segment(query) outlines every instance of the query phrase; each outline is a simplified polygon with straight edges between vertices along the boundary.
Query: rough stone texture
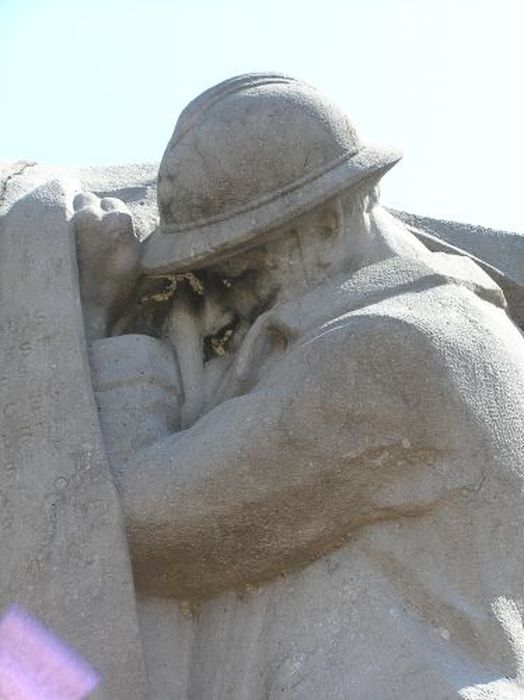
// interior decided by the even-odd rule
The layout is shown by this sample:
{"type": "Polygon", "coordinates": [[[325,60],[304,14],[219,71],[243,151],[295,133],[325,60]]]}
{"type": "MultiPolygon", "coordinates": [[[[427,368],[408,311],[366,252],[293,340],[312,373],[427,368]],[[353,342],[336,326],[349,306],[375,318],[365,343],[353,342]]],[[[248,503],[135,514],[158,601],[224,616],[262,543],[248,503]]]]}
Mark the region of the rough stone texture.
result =
{"type": "MultiPolygon", "coordinates": [[[[524,341],[515,321],[522,324],[522,236],[385,211],[378,203],[375,181],[383,168],[352,134],[367,184],[334,194],[323,170],[308,191],[296,171],[297,191],[326,196],[276,218],[262,245],[247,245],[266,203],[250,201],[260,182],[247,182],[238,206],[256,213],[245,230],[223,201],[214,214],[232,227],[211,225],[195,250],[196,268],[181,274],[179,248],[165,220],[156,231],[155,166],[73,169],[17,163],[2,168],[0,261],[3,367],[2,522],[0,601],[22,603],[77,647],[104,675],[105,685],[97,697],[205,700],[322,699],[503,700],[524,696],[523,556],[524,432],[524,341]],[[154,230],[143,248],[160,260],[160,275],[139,276],[135,249],[154,230]],[[217,242],[228,246],[228,256],[217,256],[217,242]]],[[[187,139],[184,159],[214,160],[214,146],[235,149],[235,140],[220,132],[229,114],[223,103],[210,131],[203,119],[196,144],[187,139]]],[[[266,136],[264,157],[282,165],[286,145],[309,153],[315,136],[288,143],[298,118],[291,109],[278,112],[274,144],[266,136]]],[[[253,114],[275,96],[248,86],[267,78],[244,76],[212,89],[192,105],[206,105],[234,85],[247,90],[253,114]]],[[[278,90],[296,90],[319,119],[319,97],[285,79],[278,90]]],[[[334,134],[344,119],[329,102],[321,124],[334,134]]],[[[315,153],[337,159],[319,135],[315,153]]],[[[172,174],[161,199],[165,204],[176,189],[172,174]]],[[[209,213],[200,204],[190,216],[197,221],[209,213]]]]}
{"type": "Polygon", "coordinates": [[[0,160],[0,214],[5,212],[16,201],[36,187],[55,179],[74,180],[77,192],[85,191],[93,192],[100,197],[115,197],[125,202],[132,213],[135,231],[141,239],[146,236],[154,229],[158,218],[156,206],[156,180],[158,164],[142,164],[118,166],[76,168],[64,166],[54,166],[22,161],[13,163],[0,160]]]}
{"type": "Polygon", "coordinates": [[[393,214],[397,216],[407,224],[414,226],[434,235],[450,244],[473,254],[479,259],[489,263],[494,267],[502,271],[510,278],[519,284],[524,285],[524,268],[522,261],[524,254],[524,235],[520,233],[496,230],[476,225],[464,224],[391,210],[393,214]]]}
{"type": "Polygon", "coordinates": [[[408,229],[432,251],[441,251],[456,254],[467,254],[498,283],[504,292],[510,314],[520,327],[524,329],[524,264],[524,235],[453,222],[433,219],[392,210],[393,214],[407,224],[408,229]]]}
{"type": "Polygon", "coordinates": [[[103,673],[104,683],[96,698],[144,698],[145,694],[143,663],[132,583],[119,505],[109,470],[92,390],[84,340],[73,242],[68,225],[74,184],[68,181],[66,188],[56,181],[39,187],[17,201],[0,221],[0,310],[2,335],[1,492],[0,600],[2,607],[8,603],[19,602],[78,649],[103,673]]]}

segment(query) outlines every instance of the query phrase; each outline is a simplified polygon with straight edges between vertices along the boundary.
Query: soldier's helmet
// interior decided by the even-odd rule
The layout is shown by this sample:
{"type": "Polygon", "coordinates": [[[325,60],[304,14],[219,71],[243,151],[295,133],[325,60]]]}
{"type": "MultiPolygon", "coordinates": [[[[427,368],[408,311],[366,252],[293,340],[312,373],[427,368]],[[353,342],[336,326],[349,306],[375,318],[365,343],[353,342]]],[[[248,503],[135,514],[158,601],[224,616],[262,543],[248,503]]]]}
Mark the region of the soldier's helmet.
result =
{"type": "Polygon", "coordinates": [[[206,91],[187,106],[180,116],[159,168],[158,185],[159,226],[146,243],[142,264],[145,272],[172,272],[195,269],[257,244],[273,229],[308,211],[364,179],[382,174],[400,159],[398,151],[361,144],[348,117],[336,106],[313,88],[299,80],[281,74],[249,74],[230,79],[206,91]]]}

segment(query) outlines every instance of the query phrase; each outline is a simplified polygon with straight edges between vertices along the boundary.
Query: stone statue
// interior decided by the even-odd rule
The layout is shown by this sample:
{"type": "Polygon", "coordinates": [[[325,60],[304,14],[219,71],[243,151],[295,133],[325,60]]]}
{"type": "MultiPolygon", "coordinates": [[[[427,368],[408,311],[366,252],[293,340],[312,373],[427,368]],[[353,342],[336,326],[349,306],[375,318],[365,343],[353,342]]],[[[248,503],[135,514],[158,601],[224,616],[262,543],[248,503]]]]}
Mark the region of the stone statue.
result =
{"type": "MultiPolygon", "coordinates": [[[[524,694],[523,556],[521,542],[524,523],[524,344],[499,284],[468,256],[430,251],[425,238],[379,205],[378,182],[400,157],[396,152],[362,144],[346,116],[314,88],[277,73],[235,77],[207,91],[183,110],[158,173],[159,227],[143,241],[135,215],[111,192],[80,193],[82,182],[59,197],[78,261],[79,288],[95,401],[73,358],[61,359],[69,386],[51,384],[68,430],[84,420],[79,478],[52,473],[54,487],[40,498],[54,503],[55,532],[46,539],[47,547],[73,556],[68,579],[57,576],[53,595],[75,582],[77,555],[74,545],[61,546],[71,528],[62,503],[101,503],[81,524],[89,546],[116,553],[100,567],[82,564],[95,587],[97,573],[109,587],[83,601],[84,610],[124,619],[125,659],[108,635],[107,648],[120,653],[104,672],[111,677],[99,697],[234,699],[517,698],[524,694]],[[84,381],[83,409],[60,397],[84,381]],[[132,570],[132,584],[118,522],[122,509],[132,570]],[[96,436],[89,409],[96,404],[103,438],[96,436]]],[[[24,222],[23,198],[6,217],[6,253],[24,222]]],[[[49,185],[24,206],[49,208],[49,185]]],[[[75,296],[70,280],[52,299],[57,304],[75,296]]],[[[40,283],[42,299],[50,292],[50,275],[40,283]]],[[[81,651],[96,653],[92,635],[81,651]]],[[[12,264],[24,267],[24,250],[12,264]]],[[[40,362],[53,366],[50,352],[40,362]]],[[[57,259],[57,275],[67,267],[57,259]]],[[[73,632],[82,647],[83,632],[73,632]]]]}

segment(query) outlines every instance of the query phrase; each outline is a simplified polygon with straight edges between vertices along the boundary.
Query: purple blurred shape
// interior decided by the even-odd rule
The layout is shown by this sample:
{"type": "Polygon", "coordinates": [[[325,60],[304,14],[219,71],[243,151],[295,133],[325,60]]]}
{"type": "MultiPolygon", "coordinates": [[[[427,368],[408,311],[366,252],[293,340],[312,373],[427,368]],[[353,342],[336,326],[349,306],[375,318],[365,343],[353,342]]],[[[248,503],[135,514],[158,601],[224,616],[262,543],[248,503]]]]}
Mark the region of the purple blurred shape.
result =
{"type": "Polygon", "coordinates": [[[0,699],[5,700],[80,700],[93,691],[101,679],[95,670],[66,644],[18,606],[10,606],[0,621],[0,699]]]}

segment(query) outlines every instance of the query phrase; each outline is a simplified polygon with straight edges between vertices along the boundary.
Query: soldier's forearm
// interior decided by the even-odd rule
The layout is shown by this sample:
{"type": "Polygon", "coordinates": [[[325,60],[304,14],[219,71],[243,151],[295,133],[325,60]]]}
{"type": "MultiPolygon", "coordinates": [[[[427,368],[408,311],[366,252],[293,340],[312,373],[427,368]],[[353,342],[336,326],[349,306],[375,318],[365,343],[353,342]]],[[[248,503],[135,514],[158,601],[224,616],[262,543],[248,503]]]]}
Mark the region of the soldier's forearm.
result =
{"type": "MultiPolygon", "coordinates": [[[[118,470],[118,481],[129,534],[137,586],[154,594],[187,599],[204,598],[224,590],[235,589],[272,578],[285,570],[298,567],[338,544],[353,529],[371,518],[369,478],[364,478],[366,464],[356,459],[348,460],[339,454],[327,454],[325,445],[295,437],[289,415],[296,407],[290,406],[289,397],[260,393],[226,402],[196,423],[192,428],[165,439],[142,452],[118,470]]],[[[322,424],[312,426],[312,435],[326,433],[322,424]]],[[[392,466],[384,461],[382,468],[387,471],[392,466]]]]}
{"type": "MultiPolygon", "coordinates": [[[[131,546],[137,585],[156,594],[182,598],[199,598],[262,581],[301,565],[340,545],[352,531],[374,520],[419,512],[441,497],[443,483],[435,478],[425,482],[428,463],[435,464],[451,447],[434,442],[435,426],[446,419],[446,407],[429,391],[418,406],[431,430],[419,434],[401,390],[411,369],[409,352],[392,380],[387,365],[383,375],[362,369],[383,349],[382,325],[376,337],[361,333],[352,339],[350,358],[345,329],[323,334],[317,343],[307,343],[291,364],[253,392],[222,403],[185,431],[158,442],[129,460],[118,475],[131,546]],[[413,486],[405,491],[412,496],[398,502],[392,484],[407,481],[413,486]],[[345,368],[333,375],[331,367],[345,368]]],[[[394,329],[405,345],[405,328],[395,325],[394,329]]],[[[446,461],[445,474],[455,474],[446,461]]]]}
{"type": "Polygon", "coordinates": [[[282,410],[277,396],[272,401],[262,394],[227,402],[187,430],[172,436],[143,451],[118,469],[117,478],[129,534],[137,586],[150,592],[184,599],[206,597],[221,590],[236,588],[271,577],[288,566],[295,566],[311,555],[310,543],[329,527],[330,513],[325,508],[325,495],[315,485],[324,468],[322,461],[310,453],[307,457],[279,427],[282,410]]]}
{"type": "Polygon", "coordinates": [[[113,463],[124,461],[142,449],[173,433],[180,428],[179,397],[181,393],[175,360],[171,350],[165,342],[145,335],[130,334],[109,338],[103,338],[90,344],[90,355],[93,384],[108,453],[113,463]]]}

